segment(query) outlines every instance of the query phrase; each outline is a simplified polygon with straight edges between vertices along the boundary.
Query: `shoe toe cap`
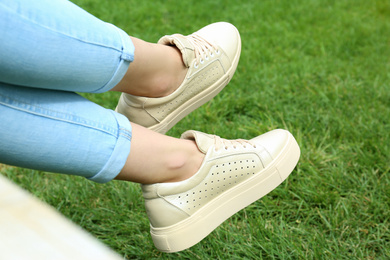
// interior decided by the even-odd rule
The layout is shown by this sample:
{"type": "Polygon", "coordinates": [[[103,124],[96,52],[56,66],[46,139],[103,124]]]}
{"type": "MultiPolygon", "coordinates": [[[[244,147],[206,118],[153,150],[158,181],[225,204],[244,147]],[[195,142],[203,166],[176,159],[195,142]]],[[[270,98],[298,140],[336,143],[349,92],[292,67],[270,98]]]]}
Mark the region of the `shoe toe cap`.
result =
{"type": "Polygon", "coordinates": [[[252,139],[251,141],[255,142],[255,143],[260,145],[267,150],[267,151],[274,160],[281,152],[288,143],[290,138],[291,138],[291,134],[286,130],[281,129],[277,129],[271,131],[252,139]]]}
{"type": "Polygon", "coordinates": [[[239,33],[236,27],[230,23],[224,22],[218,22],[209,25],[201,29],[196,33],[198,34],[207,40],[217,45],[222,48],[231,61],[237,56],[241,49],[241,41],[239,33]]]}

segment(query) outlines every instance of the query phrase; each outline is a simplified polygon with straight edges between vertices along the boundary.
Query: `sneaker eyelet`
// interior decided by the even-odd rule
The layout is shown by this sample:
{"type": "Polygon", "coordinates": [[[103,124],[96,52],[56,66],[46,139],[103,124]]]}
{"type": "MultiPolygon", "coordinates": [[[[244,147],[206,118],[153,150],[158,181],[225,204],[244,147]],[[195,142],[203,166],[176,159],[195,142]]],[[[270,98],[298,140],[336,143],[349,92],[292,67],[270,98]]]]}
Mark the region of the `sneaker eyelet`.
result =
{"type": "Polygon", "coordinates": [[[209,54],[212,59],[214,57],[214,53],[213,52],[209,52],[211,53],[209,54]]]}
{"type": "Polygon", "coordinates": [[[219,49],[214,52],[218,55],[220,54],[220,50],[219,49]]]}
{"type": "Polygon", "coordinates": [[[205,56],[205,60],[208,61],[209,60],[209,56],[205,56]]]}
{"type": "Polygon", "coordinates": [[[202,59],[200,59],[200,63],[203,64],[204,62],[204,60],[202,59]]]}
{"type": "Polygon", "coordinates": [[[195,63],[194,66],[195,70],[196,69],[199,67],[197,63],[195,63]]]}

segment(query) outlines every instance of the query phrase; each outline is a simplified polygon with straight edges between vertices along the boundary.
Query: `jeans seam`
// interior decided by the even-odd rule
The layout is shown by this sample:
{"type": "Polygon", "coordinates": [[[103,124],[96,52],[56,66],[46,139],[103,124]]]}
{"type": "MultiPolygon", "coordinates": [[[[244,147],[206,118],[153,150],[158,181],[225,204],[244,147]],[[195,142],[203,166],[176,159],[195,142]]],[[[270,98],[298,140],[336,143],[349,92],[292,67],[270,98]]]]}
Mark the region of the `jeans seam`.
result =
{"type": "Polygon", "coordinates": [[[114,48],[114,47],[96,43],[84,40],[77,38],[74,36],[66,34],[65,33],[54,30],[49,27],[43,25],[36,22],[36,21],[29,18],[21,14],[16,12],[12,9],[0,3],[0,5],[3,5],[3,7],[9,10],[16,15],[17,15],[23,19],[32,23],[38,26],[54,33],[56,33],[65,37],[71,38],[71,39],[79,41],[85,43],[110,49],[117,51],[119,53],[123,53],[123,51],[117,48],[114,48]]]}
{"type": "MultiPolygon", "coordinates": [[[[117,138],[118,134],[119,133],[113,133],[116,132],[114,128],[112,128],[112,133],[108,128],[112,127],[108,127],[107,129],[97,127],[90,124],[79,122],[74,121],[64,118],[56,117],[53,115],[45,114],[26,108],[15,106],[4,101],[2,103],[0,99],[0,105],[6,106],[16,110],[22,111],[28,113],[45,118],[47,118],[76,125],[84,126],[85,127],[106,133],[117,138]]],[[[3,97],[3,99],[9,99],[19,103],[20,104],[29,105],[29,106],[38,108],[42,110],[43,111],[53,112],[59,114],[67,116],[75,117],[75,115],[70,114],[56,111],[41,107],[14,99],[10,99],[10,98],[0,94],[0,97],[3,97]]],[[[82,119],[86,122],[93,122],[97,124],[101,124],[93,121],[90,121],[84,118],[76,116],[78,117],[76,118],[82,119]]]]}
{"type": "Polygon", "coordinates": [[[132,137],[132,135],[130,131],[128,129],[120,127],[119,130],[120,131],[119,134],[120,135],[126,138],[131,141],[132,137]]]}

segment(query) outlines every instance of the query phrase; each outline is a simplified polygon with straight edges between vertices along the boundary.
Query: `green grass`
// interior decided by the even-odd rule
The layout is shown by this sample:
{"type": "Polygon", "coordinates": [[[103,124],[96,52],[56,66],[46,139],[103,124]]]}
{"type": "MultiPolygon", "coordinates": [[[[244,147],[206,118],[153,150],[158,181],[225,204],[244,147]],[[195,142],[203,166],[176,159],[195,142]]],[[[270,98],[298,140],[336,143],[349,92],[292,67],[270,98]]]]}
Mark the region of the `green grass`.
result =
{"type": "MultiPolygon", "coordinates": [[[[230,138],[250,138],[276,128],[284,128],[292,132],[300,144],[302,154],[298,166],[287,180],[270,194],[229,219],[200,243],[188,250],[173,254],[160,253],[153,246],[139,186],[116,181],[103,185],[90,182],[79,177],[59,175],[3,166],[0,172],[54,207],[126,258],[148,259],[152,258],[237,259],[390,259],[390,253],[390,71],[390,3],[379,0],[340,0],[184,1],[107,1],[77,0],[76,3],[103,20],[116,24],[130,34],[148,41],[156,42],[160,36],[177,32],[188,34],[209,23],[222,20],[235,24],[242,34],[242,55],[236,74],[229,85],[216,98],[181,121],[168,134],[177,137],[186,129],[194,129],[230,138]]],[[[118,96],[116,92],[84,96],[108,108],[115,108],[118,96]]]]}

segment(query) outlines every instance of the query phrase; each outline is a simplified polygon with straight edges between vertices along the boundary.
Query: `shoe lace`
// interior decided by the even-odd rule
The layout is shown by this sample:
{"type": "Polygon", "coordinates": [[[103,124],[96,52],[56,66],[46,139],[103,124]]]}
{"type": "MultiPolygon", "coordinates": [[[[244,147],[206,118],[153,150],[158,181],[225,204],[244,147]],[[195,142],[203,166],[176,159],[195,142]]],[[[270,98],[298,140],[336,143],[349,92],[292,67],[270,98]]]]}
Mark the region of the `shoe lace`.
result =
{"type": "Polygon", "coordinates": [[[223,149],[227,150],[231,147],[236,150],[237,146],[240,146],[244,148],[247,148],[247,146],[252,146],[250,147],[256,148],[256,145],[247,140],[242,139],[230,140],[224,139],[218,136],[215,136],[214,140],[215,144],[215,150],[217,151],[221,149],[223,149]]]}
{"type": "Polygon", "coordinates": [[[187,36],[187,38],[192,44],[195,48],[195,59],[196,61],[194,65],[196,69],[198,66],[198,64],[203,64],[205,60],[209,60],[209,56],[212,57],[214,56],[214,53],[218,55],[220,52],[217,46],[216,46],[205,39],[199,35],[195,34],[190,34],[192,35],[187,36]]]}

